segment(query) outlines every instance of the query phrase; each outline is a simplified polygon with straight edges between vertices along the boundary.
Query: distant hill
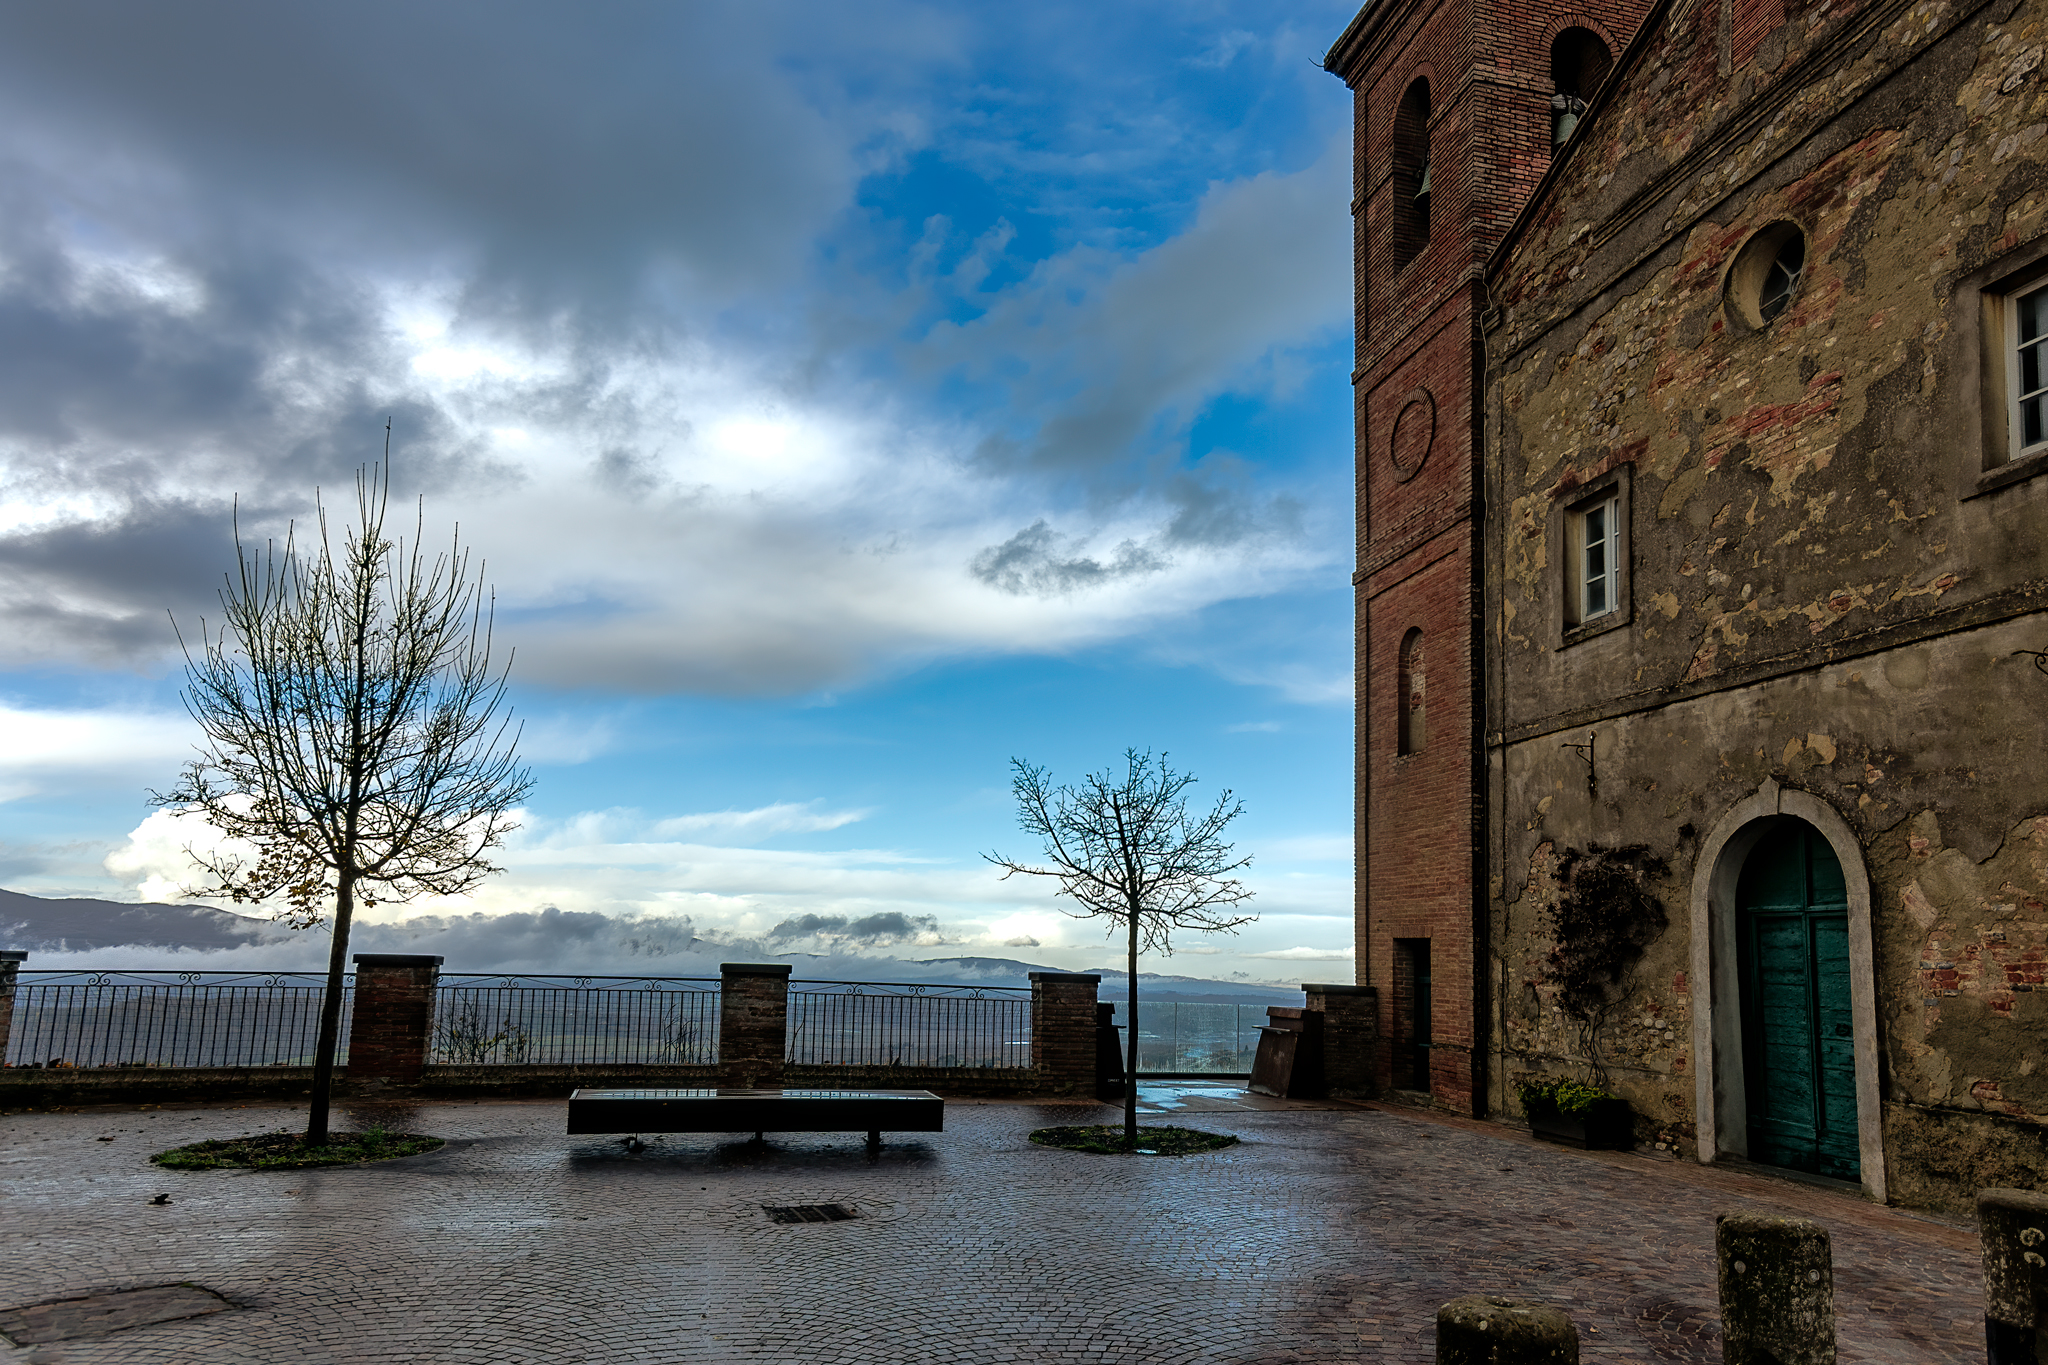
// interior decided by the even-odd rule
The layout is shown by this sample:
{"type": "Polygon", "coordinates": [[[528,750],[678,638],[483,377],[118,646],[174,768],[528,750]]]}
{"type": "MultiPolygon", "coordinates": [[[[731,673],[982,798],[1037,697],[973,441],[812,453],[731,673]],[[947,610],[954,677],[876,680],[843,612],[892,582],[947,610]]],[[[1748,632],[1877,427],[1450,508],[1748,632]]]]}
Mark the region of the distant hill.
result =
{"type": "Polygon", "coordinates": [[[0,889],[0,948],[40,952],[79,951],[126,946],[187,949],[223,949],[244,946],[280,934],[276,926],[270,921],[203,906],[154,903],[122,903],[86,898],[50,899],[0,889]]]}
{"type": "MultiPolygon", "coordinates": [[[[1146,972],[1139,973],[1140,1003],[1144,1000],[1299,1005],[1303,994],[1297,987],[1146,972]]],[[[919,967],[954,967],[951,979],[967,984],[1026,985],[1029,972],[1068,970],[1009,959],[981,957],[955,957],[920,960],[919,967]]],[[[1123,967],[1082,968],[1103,978],[1097,994],[1102,1001],[1123,999],[1126,982],[1123,967]]]]}

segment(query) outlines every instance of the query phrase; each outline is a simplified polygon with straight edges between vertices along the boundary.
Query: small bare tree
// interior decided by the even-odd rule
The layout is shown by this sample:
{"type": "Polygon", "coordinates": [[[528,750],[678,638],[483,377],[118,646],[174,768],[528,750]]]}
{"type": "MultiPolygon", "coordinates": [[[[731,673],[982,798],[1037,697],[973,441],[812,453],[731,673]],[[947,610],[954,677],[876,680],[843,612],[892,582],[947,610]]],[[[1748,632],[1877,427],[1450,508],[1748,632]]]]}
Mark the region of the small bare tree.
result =
{"type": "Polygon", "coordinates": [[[183,696],[205,739],[171,791],[150,794],[156,804],[200,815],[227,838],[219,852],[186,851],[211,881],[186,892],[258,903],[283,898],[277,918],[306,929],[332,915],[331,952],[319,1030],[307,1145],[326,1143],[351,920],[357,906],[466,892],[495,870],[484,855],[514,827],[510,814],[532,784],[514,756],[517,734],[503,705],[507,669],[491,666],[492,599],[456,535],[450,552],[428,558],[421,549],[422,507],[411,546],[384,533],[389,490],[387,462],[358,472],[356,524],[335,535],[318,503],[318,552],[302,555],[289,531],[283,545],[245,549],[236,526],[237,571],[220,593],[225,618],[217,630],[201,621],[197,651],[185,638],[188,686],[183,696]]]}
{"type": "Polygon", "coordinates": [[[1048,866],[1034,866],[990,853],[983,857],[1005,870],[1003,879],[1020,874],[1054,879],[1058,892],[1082,907],[1066,912],[1078,918],[1105,917],[1126,931],[1129,1034],[1126,1041],[1125,1138],[1127,1150],[1137,1145],[1136,1099],[1138,967],[1140,949],[1171,954],[1171,931],[1231,932],[1257,915],[1232,916],[1223,911],[1248,901],[1254,892],[1228,874],[1249,866],[1251,857],[1232,858],[1233,845],[1221,840],[1223,829],[1243,811],[1227,789],[1207,815],[1190,816],[1183,793],[1197,778],[1172,770],[1165,755],[1126,749],[1124,773],[1109,769],[1085,777],[1078,786],[1054,786],[1047,770],[1012,759],[1013,785],[1023,829],[1041,838],[1048,866]]]}

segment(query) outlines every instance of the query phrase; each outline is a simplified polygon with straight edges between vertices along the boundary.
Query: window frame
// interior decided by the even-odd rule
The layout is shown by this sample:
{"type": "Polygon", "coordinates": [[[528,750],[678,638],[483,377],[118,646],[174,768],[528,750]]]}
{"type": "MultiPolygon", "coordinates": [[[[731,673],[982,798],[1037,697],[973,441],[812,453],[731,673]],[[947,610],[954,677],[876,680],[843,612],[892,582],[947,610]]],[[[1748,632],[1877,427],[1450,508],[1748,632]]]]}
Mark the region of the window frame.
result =
{"type": "Polygon", "coordinates": [[[1560,622],[1559,645],[1560,649],[1628,625],[1632,618],[1632,585],[1630,467],[1623,464],[1573,488],[1554,503],[1552,564],[1560,622]],[[1610,524],[1604,542],[1608,550],[1605,575],[1609,591],[1609,606],[1597,613],[1587,612],[1586,525],[1592,513],[1607,510],[1610,524]]]}
{"type": "Polygon", "coordinates": [[[2048,236],[2005,253],[1984,267],[1957,278],[1952,288],[1947,401],[1943,406],[1958,452],[1956,483],[1958,499],[1977,497],[2048,472],[2048,442],[2029,449],[2016,445],[2019,410],[2017,385],[2017,303],[2048,285],[2048,236]]]}
{"type": "MultiPolygon", "coordinates": [[[[2019,333],[2023,302],[2037,297],[2048,301],[2048,278],[2041,278],[1996,295],[2002,316],[2003,401],[2007,430],[2004,465],[2016,464],[2048,454],[2048,421],[2044,421],[2042,438],[2031,443],[2025,441],[2023,407],[2029,395],[2021,389],[2021,340],[2019,333]]],[[[2048,326],[2042,333],[2027,344],[2041,349],[2042,371],[2040,384],[2031,393],[2048,414],[2048,326]]],[[[2044,307],[2044,323],[2048,323],[2048,307],[2044,307]]]]}

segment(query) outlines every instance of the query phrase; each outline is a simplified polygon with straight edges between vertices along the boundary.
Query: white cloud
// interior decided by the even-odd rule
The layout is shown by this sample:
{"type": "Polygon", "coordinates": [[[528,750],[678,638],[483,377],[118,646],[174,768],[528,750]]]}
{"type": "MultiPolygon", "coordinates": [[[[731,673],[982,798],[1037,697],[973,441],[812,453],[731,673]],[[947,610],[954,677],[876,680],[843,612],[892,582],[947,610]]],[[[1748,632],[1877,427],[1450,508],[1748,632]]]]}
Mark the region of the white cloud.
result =
{"type": "Polygon", "coordinates": [[[832,830],[863,819],[872,812],[867,810],[823,811],[815,809],[817,801],[806,803],[779,803],[746,811],[727,811],[690,814],[662,819],[652,826],[651,833],[658,837],[687,833],[716,833],[731,837],[750,835],[761,836],[785,832],[812,832],[832,830]]]}
{"type": "Polygon", "coordinates": [[[184,713],[130,710],[43,709],[0,704],[0,802],[115,781],[168,785],[183,762],[192,757],[198,730],[184,713]]]}
{"type": "MultiPolygon", "coordinates": [[[[530,815],[495,857],[504,870],[461,900],[378,906],[357,916],[372,943],[392,943],[409,934],[439,935],[466,954],[528,954],[526,970],[552,970],[545,937],[558,931],[583,966],[607,951],[604,924],[628,925],[624,939],[653,951],[683,953],[692,939],[704,939],[703,953],[800,951],[900,959],[944,953],[1009,958],[1026,949],[1031,960],[1058,967],[1094,969],[1122,948],[1113,924],[1070,917],[1041,885],[1005,882],[981,861],[934,859],[887,848],[775,849],[696,841],[655,832],[692,816],[653,818],[628,810],[605,810],[555,820],[530,815]],[[507,947],[479,928],[449,927],[504,919],[507,947]],[[545,911],[570,918],[541,922],[533,918],[545,911]]],[[[1175,952],[1213,960],[1216,971],[1274,962],[1349,960],[1350,950],[1282,946],[1348,913],[1349,880],[1283,874],[1254,882],[1263,916],[1237,936],[1182,935],[1175,952]]],[[[131,899],[189,901],[177,888],[193,880],[185,846],[217,847],[218,835],[194,819],[159,810],[138,825],[104,863],[131,899]]],[[[778,820],[823,821],[844,814],[793,803],[716,816],[765,814],[753,834],[778,820]]],[[[449,970],[484,970],[490,963],[451,959],[449,970]]],[[[1147,970],[1167,970],[1165,958],[1147,954],[1147,970]]]]}
{"type": "Polygon", "coordinates": [[[1246,953],[1241,956],[1255,959],[1284,961],[1350,961],[1355,959],[1355,948],[1321,948],[1298,946],[1285,949],[1246,953]]]}

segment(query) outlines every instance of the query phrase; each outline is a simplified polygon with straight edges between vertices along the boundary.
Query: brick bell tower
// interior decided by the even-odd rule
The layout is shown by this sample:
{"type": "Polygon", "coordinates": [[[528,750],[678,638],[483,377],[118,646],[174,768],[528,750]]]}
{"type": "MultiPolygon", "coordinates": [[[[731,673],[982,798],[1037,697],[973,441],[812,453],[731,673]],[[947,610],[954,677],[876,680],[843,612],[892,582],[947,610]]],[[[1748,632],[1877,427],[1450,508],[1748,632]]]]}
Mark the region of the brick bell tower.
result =
{"type": "Polygon", "coordinates": [[[1644,0],[1590,0],[1582,5],[1525,0],[1379,0],[1359,12],[1323,61],[1353,91],[1356,519],[1355,623],[1356,943],[1359,982],[1377,986],[1380,1013],[1378,1085],[1463,1112],[1482,1113],[1489,975],[1485,948],[1487,859],[1480,529],[1484,265],[1649,7],[1644,0]]]}

